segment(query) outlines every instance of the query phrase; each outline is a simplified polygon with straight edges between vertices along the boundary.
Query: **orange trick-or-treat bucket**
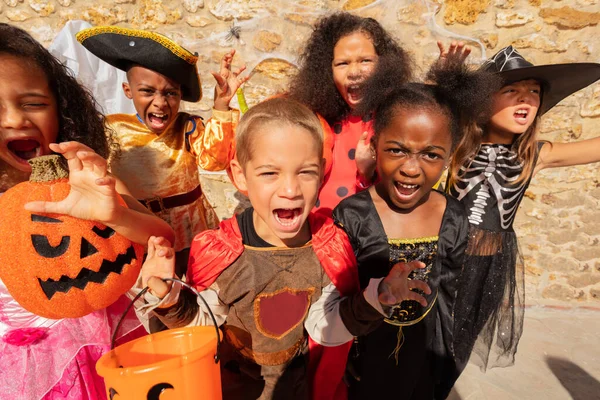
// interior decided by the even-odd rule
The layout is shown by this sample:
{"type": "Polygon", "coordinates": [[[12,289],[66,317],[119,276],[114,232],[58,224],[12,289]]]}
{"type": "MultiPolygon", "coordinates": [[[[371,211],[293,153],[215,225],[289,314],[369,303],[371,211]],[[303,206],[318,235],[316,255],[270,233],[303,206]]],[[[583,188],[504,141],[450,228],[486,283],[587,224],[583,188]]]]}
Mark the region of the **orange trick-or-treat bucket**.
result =
{"type": "Polygon", "coordinates": [[[108,400],[189,400],[194,399],[221,400],[221,382],[218,358],[218,346],[220,339],[217,330],[212,326],[195,326],[168,330],[145,336],[119,346],[102,356],[96,364],[97,373],[104,378],[108,400]]]}

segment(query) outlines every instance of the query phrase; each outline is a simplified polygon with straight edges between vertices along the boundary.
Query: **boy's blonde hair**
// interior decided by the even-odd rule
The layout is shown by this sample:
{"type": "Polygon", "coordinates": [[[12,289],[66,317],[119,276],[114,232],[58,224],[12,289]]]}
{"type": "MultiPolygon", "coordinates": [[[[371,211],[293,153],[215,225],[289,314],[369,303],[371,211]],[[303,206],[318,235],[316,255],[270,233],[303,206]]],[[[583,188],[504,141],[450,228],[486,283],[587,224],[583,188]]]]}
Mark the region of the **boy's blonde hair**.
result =
{"type": "Polygon", "coordinates": [[[244,115],[241,119],[236,129],[236,157],[242,168],[251,160],[253,149],[253,135],[259,131],[268,124],[274,123],[285,124],[302,127],[310,133],[317,145],[319,155],[323,155],[323,128],[316,114],[303,104],[285,97],[275,97],[262,102],[251,108],[244,115]]]}

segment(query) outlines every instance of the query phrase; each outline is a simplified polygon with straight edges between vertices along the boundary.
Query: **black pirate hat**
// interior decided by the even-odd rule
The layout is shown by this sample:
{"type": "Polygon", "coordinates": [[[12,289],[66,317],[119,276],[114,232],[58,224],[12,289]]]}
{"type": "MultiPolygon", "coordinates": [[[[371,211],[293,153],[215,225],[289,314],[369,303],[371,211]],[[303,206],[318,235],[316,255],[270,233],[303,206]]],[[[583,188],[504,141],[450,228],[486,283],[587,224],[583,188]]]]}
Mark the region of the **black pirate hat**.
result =
{"type": "Polygon", "coordinates": [[[137,64],[157,72],[179,83],[181,87],[183,101],[198,102],[202,96],[202,91],[196,65],[198,57],[165,36],[152,32],[112,26],[100,26],[82,30],[76,34],[77,40],[92,53],[101,59],[119,69],[126,70],[131,64],[137,64]]]}
{"type": "Polygon", "coordinates": [[[534,79],[540,82],[542,86],[542,103],[537,114],[542,115],[553,107],[563,99],[600,79],[600,63],[581,63],[555,64],[535,66],[524,58],[518,51],[511,46],[502,49],[480,67],[486,71],[499,73],[507,84],[523,80],[534,79]]]}

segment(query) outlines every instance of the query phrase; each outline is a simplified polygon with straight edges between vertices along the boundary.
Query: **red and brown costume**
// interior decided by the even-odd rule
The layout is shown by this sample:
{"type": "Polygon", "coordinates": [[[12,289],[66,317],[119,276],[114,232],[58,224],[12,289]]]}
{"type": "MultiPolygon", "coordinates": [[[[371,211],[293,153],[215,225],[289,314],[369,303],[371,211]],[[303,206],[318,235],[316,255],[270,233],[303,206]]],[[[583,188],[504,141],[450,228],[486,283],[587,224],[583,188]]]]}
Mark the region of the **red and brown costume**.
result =
{"type": "MultiPolygon", "coordinates": [[[[324,287],[332,282],[343,297],[359,291],[354,253],[346,235],[328,218],[311,213],[309,220],[312,233],[312,242],[301,248],[257,248],[244,245],[237,219],[233,218],[222,222],[218,230],[201,232],[192,242],[188,271],[188,281],[200,291],[210,288],[218,292],[219,302],[229,306],[226,322],[223,327],[226,342],[233,351],[231,358],[241,363],[254,364],[265,382],[263,393],[266,398],[277,390],[276,385],[286,384],[284,372],[296,357],[307,351],[307,342],[303,324],[311,305],[319,298],[324,287]]],[[[346,398],[346,391],[342,378],[351,342],[335,347],[324,347],[308,338],[309,365],[308,370],[313,399],[346,398]]],[[[224,382],[227,378],[228,372],[224,370],[224,382]]]]}

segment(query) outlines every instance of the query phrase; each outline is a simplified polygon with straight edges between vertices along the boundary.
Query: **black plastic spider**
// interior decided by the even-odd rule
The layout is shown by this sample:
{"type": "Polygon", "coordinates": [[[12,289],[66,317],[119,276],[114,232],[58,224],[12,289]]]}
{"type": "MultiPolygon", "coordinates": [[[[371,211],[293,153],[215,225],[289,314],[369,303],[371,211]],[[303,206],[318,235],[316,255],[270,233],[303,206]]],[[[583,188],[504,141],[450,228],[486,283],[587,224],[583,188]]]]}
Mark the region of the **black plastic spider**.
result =
{"type": "Polygon", "coordinates": [[[240,40],[240,34],[242,29],[241,26],[237,26],[234,22],[229,29],[228,33],[226,37],[226,40],[230,41],[233,40],[234,37],[240,40]]]}

